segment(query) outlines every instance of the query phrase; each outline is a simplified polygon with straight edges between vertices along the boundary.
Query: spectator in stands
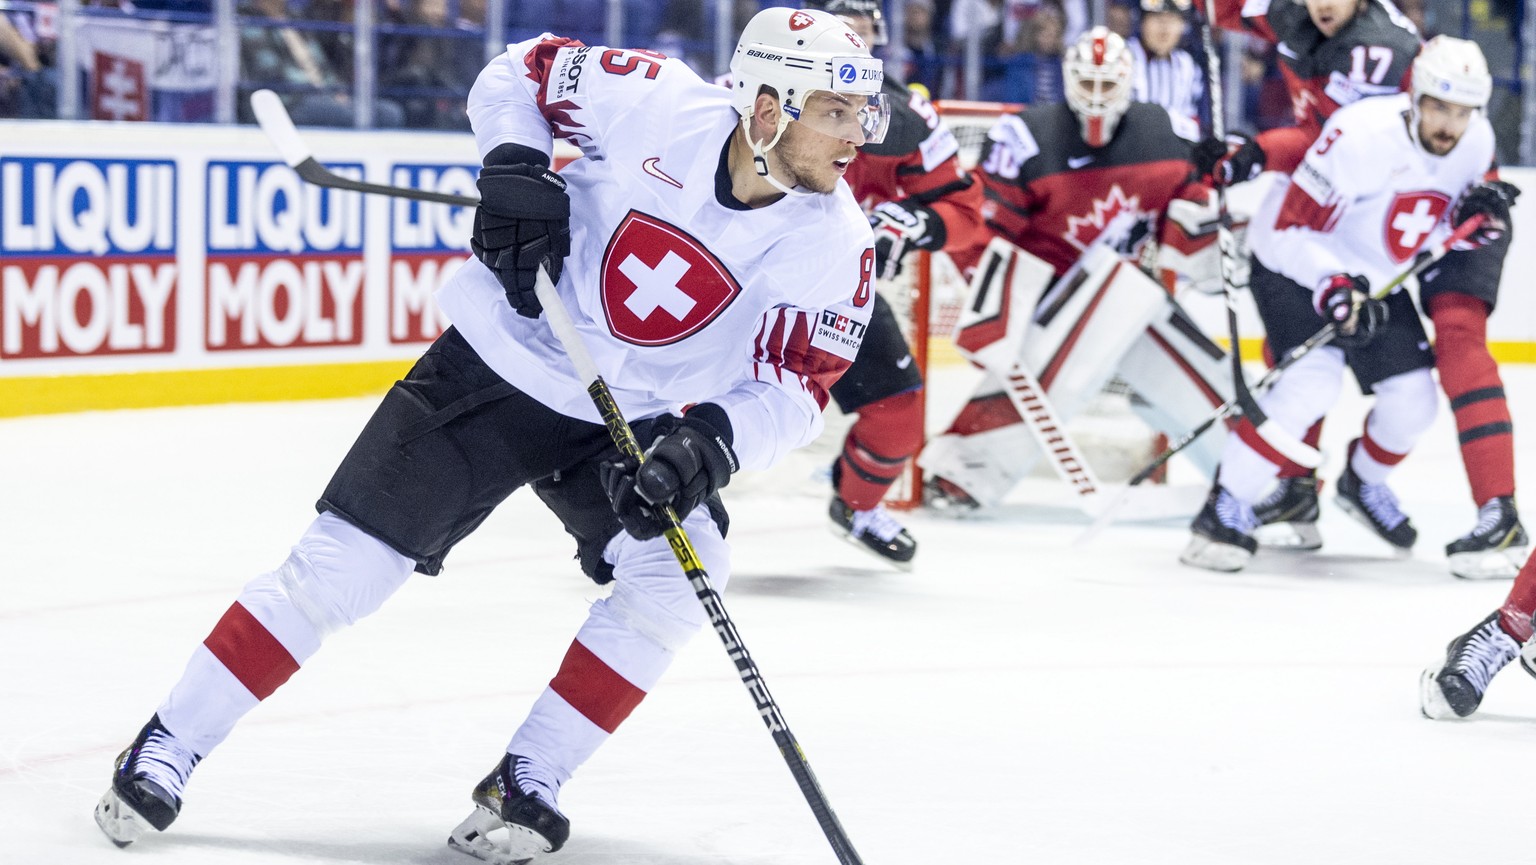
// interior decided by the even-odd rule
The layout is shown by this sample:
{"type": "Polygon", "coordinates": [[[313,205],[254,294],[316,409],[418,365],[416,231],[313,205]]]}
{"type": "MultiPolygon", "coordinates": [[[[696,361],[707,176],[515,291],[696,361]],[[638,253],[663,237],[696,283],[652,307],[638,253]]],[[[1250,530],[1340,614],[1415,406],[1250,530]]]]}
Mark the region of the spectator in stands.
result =
{"type": "Polygon", "coordinates": [[[0,14],[0,117],[37,119],[56,117],[57,95],[57,76],[52,64],[53,41],[39,38],[32,17],[24,13],[0,14]]]}
{"type": "MultiPolygon", "coordinates": [[[[410,128],[469,130],[469,123],[466,111],[466,95],[484,65],[483,48],[480,39],[470,40],[446,34],[440,35],[412,34],[380,37],[379,83],[381,94],[395,99],[403,108],[405,125],[410,128]]],[[[447,0],[408,0],[402,10],[402,23],[415,28],[449,29],[447,0]]]]}
{"type": "Polygon", "coordinates": [[[1120,0],[1115,0],[1107,5],[1105,9],[1105,26],[1112,32],[1120,36],[1129,43],[1133,38],[1136,24],[1134,11],[1131,4],[1120,0]]]}
{"type": "MultiPolygon", "coordinates": [[[[240,7],[246,18],[240,29],[240,111],[242,119],[250,120],[249,93],[267,86],[278,91],[295,122],[300,125],[353,126],[354,118],[351,95],[346,79],[330,61],[315,31],[299,29],[286,23],[290,20],[286,0],[249,0],[240,7]]],[[[403,121],[400,106],[386,100],[375,100],[374,126],[384,128],[399,127],[403,121]]]]}
{"type": "Polygon", "coordinates": [[[933,98],[939,97],[944,71],[943,57],[934,28],[935,9],[933,0],[906,0],[903,33],[907,53],[903,79],[910,85],[921,85],[924,89],[924,95],[933,98]]]}
{"type": "Polygon", "coordinates": [[[1010,86],[1007,101],[1021,101],[1030,104],[1043,104],[1064,102],[1065,96],[1062,61],[1065,50],[1066,14],[1061,6],[1053,2],[1046,2],[1031,17],[1024,37],[1031,62],[1012,67],[1026,73],[1019,86],[1010,86]]]}

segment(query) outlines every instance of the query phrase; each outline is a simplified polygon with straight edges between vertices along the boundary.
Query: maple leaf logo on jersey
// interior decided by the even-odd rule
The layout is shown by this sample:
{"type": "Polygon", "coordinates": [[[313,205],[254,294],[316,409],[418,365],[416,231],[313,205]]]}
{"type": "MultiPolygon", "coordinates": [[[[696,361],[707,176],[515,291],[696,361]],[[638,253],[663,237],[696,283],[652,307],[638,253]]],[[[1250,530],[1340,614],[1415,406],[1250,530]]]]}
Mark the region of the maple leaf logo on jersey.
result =
{"type": "Polygon", "coordinates": [[[1384,227],[1384,237],[1388,254],[1398,263],[1406,263],[1426,241],[1450,206],[1450,199],[1446,194],[1436,191],[1419,191],[1397,194],[1387,210],[1384,227]]]}
{"type": "MultiPolygon", "coordinates": [[[[1155,214],[1140,210],[1140,195],[1127,196],[1119,184],[1113,184],[1105,198],[1094,200],[1091,212],[1082,216],[1068,216],[1067,231],[1063,233],[1062,238],[1078,249],[1085,251],[1099,236],[1109,224],[1122,214],[1134,214],[1131,218],[1135,224],[1127,234],[1128,238],[1138,240],[1147,234],[1155,214]]],[[[1128,251],[1128,244],[1122,243],[1116,247],[1124,247],[1120,251],[1128,251]]]]}
{"type": "Polygon", "coordinates": [[[673,343],[694,334],[714,320],[743,290],[727,268],[698,241],[682,230],[655,217],[631,209],[615,231],[604,254],[601,269],[601,297],[608,328],[619,339],[636,345],[653,346],[673,343]]]}

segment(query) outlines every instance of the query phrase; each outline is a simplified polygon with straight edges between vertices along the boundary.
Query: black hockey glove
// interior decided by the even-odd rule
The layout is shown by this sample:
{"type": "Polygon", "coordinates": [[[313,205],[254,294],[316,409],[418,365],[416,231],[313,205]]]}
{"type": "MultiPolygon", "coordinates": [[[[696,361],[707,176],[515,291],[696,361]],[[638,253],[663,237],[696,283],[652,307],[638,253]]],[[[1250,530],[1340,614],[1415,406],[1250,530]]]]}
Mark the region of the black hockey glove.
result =
{"type": "Polygon", "coordinates": [[[875,236],[876,273],[879,278],[890,279],[900,274],[902,257],[911,249],[941,249],[946,238],[945,226],[940,216],[929,207],[909,201],[905,202],[886,202],[874,207],[869,217],[875,236]]]}
{"type": "Polygon", "coordinates": [[[1511,217],[1510,209],[1520,193],[1520,188],[1499,179],[1474,184],[1459,199],[1453,215],[1453,222],[1458,225],[1477,214],[1484,214],[1486,218],[1483,223],[1468,239],[1472,244],[1483,245],[1497,241],[1509,230],[1511,217]]]}
{"type": "Polygon", "coordinates": [[[1209,177],[1212,185],[1227,186],[1253,179],[1263,172],[1267,159],[1265,153],[1254,138],[1242,133],[1229,133],[1224,141],[1210,136],[1194,145],[1191,157],[1199,177],[1209,177]]]}
{"type": "Polygon", "coordinates": [[[497,275],[513,308],[522,316],[536,319],[543,310],[534,290],[538,267],[545,267],[553,283],[559,281],[564,257],[570,253],[570,204],[563,178],[539,164],[524,162],[513,164],[487,164],[476,181],[482,198],[474,219],[470,244],[476,257],[497,275]]]}
{"type": "Polygon", "coordinates": [[[601,481],[621,524],[628,533],[641,541],[661,536],[666,526],[658,508],[670,504],[680,520],[726,484],[739,465],[731,445],[730,423],[723,410],[711,404],[701,404],[681,419],[666,416],[659,419],[655,428],[661,432],[646,451],[643,464],[630,457],[604,462],[600,468],[601,481]]]}
{"type": "Polygon", "coordinates": [[[1370,298],[1368,281],[1364,277],[1356,275],[1336,274],[1325,279],[1319,289],[1318,306],[1323,317],[1331,323],[1336,333],[1332,341],[1334,345],[1346,349],[1357,349],[1367,346],[1388,320],[1389,315],[1385,300],[1370,298]]]}

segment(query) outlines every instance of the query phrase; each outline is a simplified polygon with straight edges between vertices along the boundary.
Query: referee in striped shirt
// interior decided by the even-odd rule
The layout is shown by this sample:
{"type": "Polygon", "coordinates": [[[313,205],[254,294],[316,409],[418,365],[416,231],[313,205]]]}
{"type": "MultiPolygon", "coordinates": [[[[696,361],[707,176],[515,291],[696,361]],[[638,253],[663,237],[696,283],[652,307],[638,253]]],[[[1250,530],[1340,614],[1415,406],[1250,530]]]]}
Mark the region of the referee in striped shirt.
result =
{"type": "Polygon", "coordinates": [[[1142,13],[1137,38],[1128,41],[1134,61],[1133,101],[1160,104],[1169,112],[1175,132],[1192,141],[1199,140],[1199,104],[1203,91],[1203,73],[1190,53],[1178,47],[1187,29],[1186,14],[1190,8],[1190,0],[1141,0],[1142,13]]]}

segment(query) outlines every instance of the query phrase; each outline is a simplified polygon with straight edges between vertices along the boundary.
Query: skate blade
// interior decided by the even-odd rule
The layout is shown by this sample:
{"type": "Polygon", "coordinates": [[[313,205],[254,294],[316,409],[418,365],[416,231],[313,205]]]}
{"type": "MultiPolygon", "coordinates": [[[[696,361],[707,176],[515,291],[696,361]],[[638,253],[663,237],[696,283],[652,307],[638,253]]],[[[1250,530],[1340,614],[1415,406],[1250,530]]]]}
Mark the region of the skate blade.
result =
{"type": "Polygon", "coordinates": [[[526,827],[506,824],[498,815],[479,807],[452,831],[447,841],[450,848],[494,865],[527,865],[540,854],[550,852],[552,844],[541,835],[526,827]],[[499,837],[491,837],[494,832],[499,837]]]}
{"type": "Polygon", "coordinates": [[[1264,548],[1294,552],[1315,551],[1322,547],[1321,535],[1315,522],[1281,522],[1262,525],[1252,535],[1264,548]]]}
{"type": "Polygon", "coordinates": [[[1421,713],[1427,718],[1433,720],[1457,720],[1461,718],[1449,704],[1435,678],[1438,672],[1438,668],[1428,668],[1421,672],[1420,683],[1420,703],[1421,713]]]}
{"type": "Polygon", "coordinates": [[[1453,554],[1448,557],[1449,569],[1454,577],[1469,580],[1496,580],[1515,579],[1528,550],[1505,549],[1453,554]]]}
{"type": "Polygon", "coordinates": [[[863,552],[900,571],[910,573],[913,568],[913,562],[909,560],[905,562],[891,559],[872,549],[851,534],[832,523],[828,527],[832,534],[857,548],[863,552]]]}
{"type": "Polygon", "coordinates": [[[1252,557],[1251,553],[1239,546],[1215,542],[1197,535],[1192,537],[1189,543],[1179,557],[1181,563],[1191,566],[1221,572],[1234,572],[1242,570],[1252,557]]]}
{"type": "Polygon", "coordinates": [[[103,833],[119,848],[124,848],[135,842],[151,828],[150,824],[120,798],[115,789],[109,786],[96,807],[94,814],[96,823],[103,833]]]}
{"type": "Polygon", "coordinates": [[[1405,547],[1399,546],[1381,534],[1377,529],[1369,515],[1342,496],[1336,496],[1334,500],[1339,508],[1369,530],[1371,534],[1388,544],[1400,559],[1412,558],[1412,546],[1405,547]]]}

